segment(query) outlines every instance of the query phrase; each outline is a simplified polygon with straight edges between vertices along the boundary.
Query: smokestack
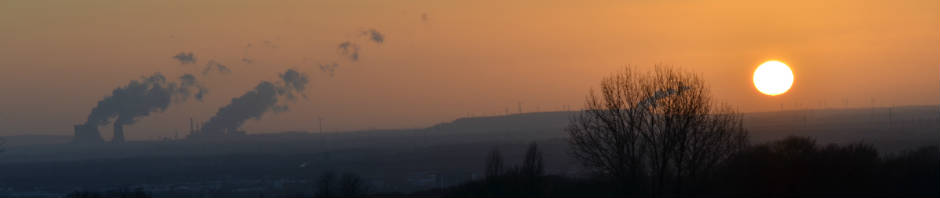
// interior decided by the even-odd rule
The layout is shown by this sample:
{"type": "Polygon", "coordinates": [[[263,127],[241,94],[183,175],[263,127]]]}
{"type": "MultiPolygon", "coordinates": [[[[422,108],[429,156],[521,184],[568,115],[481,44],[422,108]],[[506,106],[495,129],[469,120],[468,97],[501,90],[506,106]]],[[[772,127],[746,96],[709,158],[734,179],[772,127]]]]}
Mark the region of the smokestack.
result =
{"type": "Polygon", "coordinates": [[[74,132],[73,143],[99,143],[103,141],[97,129],[97,125],[91,125],[81,124],[79,125],[74,125],[74,132]]]}
{"type": "Polygon", "coordinates": [[[190,134],[192,134],[195,130],[194,122],[193,118],[190,118],[190,134]]]}
{"type": "Polygon", "coordinates": [[[124,141],[123,125],[134,124],[139,118],[148,116],[155,112],[162,112],[175,102],[181,102],[191,97],[201,100],[202,96],[206,93],[206,89],[198,83],[193,75],[185,74],[179,77],[180,82],[170,82],[160,73],[155,74],[138,80],[132,80],[126,85],[114,89],[111,95],[99,101],[90,113],[86,122],[80,127],[76,126],[76,141],[86,141],[101,142],[100,134],[90,134],[98,132],[97,127],[113,122],[114,128],[114,135],[112,142],[119,143],[124,141]]]}
{"type": "Polygon", "coordinates": [[[112,139],[112,143],[123,143],[125,140],[124,136],[123,123],[119,122],[114,122],[113,128],[114,132],[114,135],[112,139]]]}

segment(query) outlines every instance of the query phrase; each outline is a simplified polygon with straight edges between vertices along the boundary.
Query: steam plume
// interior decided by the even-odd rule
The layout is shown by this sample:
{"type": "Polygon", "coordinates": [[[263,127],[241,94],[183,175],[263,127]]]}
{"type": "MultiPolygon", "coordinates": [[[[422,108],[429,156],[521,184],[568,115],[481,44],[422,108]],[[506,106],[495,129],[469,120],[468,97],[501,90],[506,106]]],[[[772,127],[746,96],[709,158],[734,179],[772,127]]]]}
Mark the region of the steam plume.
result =
{"type": "Polygon", "coordinates": [[[680,94],[685,91],[691,89],[691,87],[685,86],[681,86],[678,90],[674,89],[660,90],[654,92],[654,94],[639,102],[636,106],[636,108],[640,108],[647,109],[651,107],[657,107],[657,101],[664,98],[674,95],[680,94]]]}
{"type": "Polygon", "coordinates": [[[279,46],[271,41],[267,40],[264,40],[263,43],[264,46],[267,47],[275,49],[279,48],[279,46]]]}
{"type": "Polygon", "coordinates": [[[193,53],[191,52],[185,53],[187,52],[180,52],[180,53],[172,57],[173,58],[177,60],[182,64],[191,64],[195,63],[196,59],[193,53]]]}
{"type": "MultiPolygon", "coordinates": [[[[360,46],[358,43],[351,41],[345,41],[337,45],[337,52],[341,57],[348,58],[351,62],[355,62],[359,60],[360,56],[360,46]]],[[[366,37],[370,41],[378,44],[382,44],[385,40],[385,36],[376,29],[368,29],[360,32],[360,37],[366,37]]],[[[340,65],[334,62],[332,63],[318,64],[320,71],[327,73],[332,77],[334,76],[336,68],[340,65]]]]}
{"type": "Polygon", "coordinates": [[[347,57],[351,60],[356,62],[359,58],[359,45],[351,42],[349,41],[345,41],[347,42],[340,43],[337,48],[339,54],[347,57]]]}
{"type": "Polygon", "coordinates": [[[309,81],[308,76],[289,68],[286,72],[280,75],[280,80],[275,83],[264,81],[260,83],[252,90],[239,97],[232,99],[231,103],[219,109],[217,113],[206,123],[201,127],[198,134],[192,134],[196,136],[213,136],[235,134],[243,134],[237,130],[250,118],[259,119],[268,111],[280,112],[284,111],[288,108],[286,104],[279,104],[279,98],[283,97],[289,100],[294,99],[297,95],[301,95],[309,81]]]}
{"type": "Polygon", "coordinates": [[[231,73],[231,70],[226,66],[213,60],[210,60],[207,64],[205,68],[202,72],[202,75],[208,75],[211,71],[216,71],[222,74],[226,74],[231,73]]]}
{"type": "Polygon", "coordinates": [[[322,72],[324,72],[328,73],[330,77],[333,77],[336,69],[339,65],[337,63],[333,62],[334,63],[323,64],[319,64],[319,67],[322,72]]]}
{"type": "MultiPolygon", "coordinates": [[[[164,75],[157,73],[150,76],[137,80],[133,80],[123,87],[119,87],[113,90],[112,95],[105,98],[98,102],[97,106],[93,108],[86,121],[83,125],[88,128],[93,128],[96,132],[98,126],[109,124],[114,117],[114,125],[115,134],[113,142],[123,142],[123,126],[135,123],[139,118],[148,116],[153,112],[161,112],[168,108],[173,102],[181,102],[187,100],[190,96],[200,100],[206,92],[206,88],[199,84],[194,76],[190,74],[186,74],[179,77],[179,82],[168,82],[164,75]]],[[[99,135],[97,134],[86,134],[89,135],[99,135]]],[[[78,130],[76,136],[79,136],[78,130]]]]}
{"type": "Polygon", "coordinates": [[[384,37],[381,33],[374,29],[370,29],[362,32],[363,35],[368,37],[370,40],[379,44],[383,43],[384,41],[384,37]]]}

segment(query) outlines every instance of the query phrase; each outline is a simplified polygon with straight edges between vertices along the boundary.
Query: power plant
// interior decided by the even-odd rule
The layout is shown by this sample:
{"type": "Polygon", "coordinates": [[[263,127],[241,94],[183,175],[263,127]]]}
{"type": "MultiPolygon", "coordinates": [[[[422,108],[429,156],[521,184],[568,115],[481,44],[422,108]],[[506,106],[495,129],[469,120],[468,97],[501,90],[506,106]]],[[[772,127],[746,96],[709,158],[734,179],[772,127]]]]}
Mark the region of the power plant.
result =
{"type": "Polygon", "coordinates": [[[235,129],[230,130],[228,129],[215,130],[207,128],[201,127],[205,124],[195,124],[191,118],[190,123],[190,129],[189,133],[186,138],[191,139],[207,139],[223,137],[228,136],[240,135],[244,135],[247,133],[241,130],[235,129]]]}
{"type": "Polygon", "coordinates": [[[99,101],[96,106],[92,109],[85,122],[74,126],[75,134],[73,143],[99,143],[104,142],[97,128],[110,123],[113,124],[114,133],[111,143],[121,143],[125,141],[125,136],[123,126],[135,123],[139,118],[148,116],[154,112],[161,112],[168,108],[172,103],[186,101],[190,96],[200,100],[207,91],[205,87],[198,83],[194,75],[186,74],[179,77],[178,82],[168,82],[165,76],[159,73],[136,80],[132,80],[127,85],[113,89],[111,95],[99,101]]]}
{"type": "MultiPolygon", "coordinates": [[[[162,112],[174,103],[184,101],[191,96],[201,100],[207,89],[197,83],[193,75],[187,74],[180,77],[180,82],[167,82],[164,76],[158,73],[139,81],[135,80],[124,86],[115,89],[111,95],[99,101],[97,106],[90,113],[86,122],[74,126],[75,134],[73,138],[73,143],[100,143],[104,142],[97,127],[112,123],[114,132],[111,143],[121,143],[125,141],[124,125],[133,124],[139,118],[148,116],[153,112],[162,112]]],[[[206,122],[197,126],[191,118],[190,133],[187,138],[201,138],[240,135],[245,135],[244,131],[238,130],[249,119],[260,119],[263,114],[270,111],[278,112],[286,111],[288,107],[280,99],[292,100],[299,96],[306,97],[303,92],[309,80],[307,76],[293,69],[289,69],[278,76],[281,78],[276,82],[262,81],[253,89],[238,97],[232,99],[231,103],[220,108],[217,113],[206,122]]]]}

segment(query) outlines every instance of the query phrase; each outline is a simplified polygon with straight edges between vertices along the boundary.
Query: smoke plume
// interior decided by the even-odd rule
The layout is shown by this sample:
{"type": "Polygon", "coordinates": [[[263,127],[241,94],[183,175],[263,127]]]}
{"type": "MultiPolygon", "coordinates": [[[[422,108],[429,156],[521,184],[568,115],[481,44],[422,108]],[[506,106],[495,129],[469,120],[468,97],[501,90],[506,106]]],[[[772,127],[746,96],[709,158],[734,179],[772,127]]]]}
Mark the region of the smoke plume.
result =
{"type": "Polygon", "coordinates": [[[383,43],[384,41],[384,37],[381,33],[374,29],[370,29],[362,32],[363,35],[368,37],[370,40],[379,44],[383,43]]]}
{"type": "Polygon", "coordinates": [[[326,72],[331,77],[333,77],[336,69],[339,65],[337,63],[333,62],[334,63],[323,64],[319,64],[319,67],[322,72],[326,72]]]}
{"type": "Polygon", "coordinates": [[[98,102],[97,106],[93,108],[86,121],[83,126],[96,128],[102,125],[109,124],[113,118],[115,134],[113,141],[118,142],[123,141],[123,126],[135,123],[139,118],[148,116],[153,112],[161,112],[168,108],[172,103],[184,101],[191,97],[201,100],[207,89],[199,83],[194,76],[190,74],[186,74],[179,77],[179,82],[168,82],[164,75],[157,73],[150,76],[137,80],[133,80],[123,87],[119,87],[113,90],[111,95],[98,102]]]}
{"type": "Polygon", "coordinates": [[[260,119],[267,111],[282,112],[287,110],[287,105],[279,102],[282,97],[290,100],[294,99],[297,95],[303,96],[303,92],[309,80],[306,75],[289,68],[285,73],[280,74],[280,80],[273,83],[268,81],[264,81],[258,84],[253,90],[249,91],[241,96],[232,99],[231,103],[219,109],[218,112],[203,125],[195,136],[213,136],[235,134],[242,134],[237,130],[249,119],[260,119]]]}
{"type": "Polygon", "coordinates": [[[280,48],[279,47],[279,46],[271,41],[268,40],[264,40],[263,43],[264,46],[267,47],[274,49],[280,48]]]}
{"type": "Polygon", "coordinates": [[[340,43],[337,48],[338,52],[340,55],[348,57],[351,61],[357,61],[359,58],[359,45],[351,42],[349,41],[345,41],[347,42],[340,43]]]}
{"type": "Polygon", "coordinates": [[[206,65],[206,66],[202,72],[202,75],[207,75],[211,72],[215,71],[222,74],[227,74],[231,73],[231,70],[226,66],[213,60],[210,60],[206,65]]]}
{"type": "MultiPolygon", "coordinates": [[[[349,58],[352,62],[358,61],[360,53],[360,47],[357,43],[350,41],[346,41],[341,43],[337,46],[337,50],[340,55],[349,58]]],[[[360,35],[367,37],[369,41],[374,42],[381,45],[384,41],[384,35],[375,29],[367,29],[369,30],[362,31],[360,35]]]]}
{"type": "Polygon", "coordinates": [[[181,52],[176,55],[171,58],[173,58],[177,60],[182,64],[192,64],[196,62],[196,59],[193,53],[191,52],[181,52]]]}
{"type": "Polygon", "coordinates": [[[651,107],[657,107],[657,101],[664,98],[674,95],[678,95],[687,90],[691,89],[691,87],[685,86],[680,86],[678,90],[675,89],[659,90],[653,93],[653,95],[649,96],[645,99],[641,101],[636,104],[636,108],[648,109],[651,107]]]}

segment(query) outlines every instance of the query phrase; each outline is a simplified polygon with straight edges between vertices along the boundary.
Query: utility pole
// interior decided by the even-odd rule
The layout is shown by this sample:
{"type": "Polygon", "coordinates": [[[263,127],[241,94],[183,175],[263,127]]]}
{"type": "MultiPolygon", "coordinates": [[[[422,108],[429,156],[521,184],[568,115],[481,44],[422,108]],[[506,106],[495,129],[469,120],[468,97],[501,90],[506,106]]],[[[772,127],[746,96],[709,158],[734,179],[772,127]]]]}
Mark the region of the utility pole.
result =
{"type": "Polygon", "coordinates": [[[522,102],[518,102],[518,111],[520,115],[522,112],[522,102]]]}
{"type": "Polygon", "coordinates": [[[893,104],[888,110],[888,115],[889,127],[892,128],[893,128],[893,111],[892,113],[894,106],[893,104]]]}

